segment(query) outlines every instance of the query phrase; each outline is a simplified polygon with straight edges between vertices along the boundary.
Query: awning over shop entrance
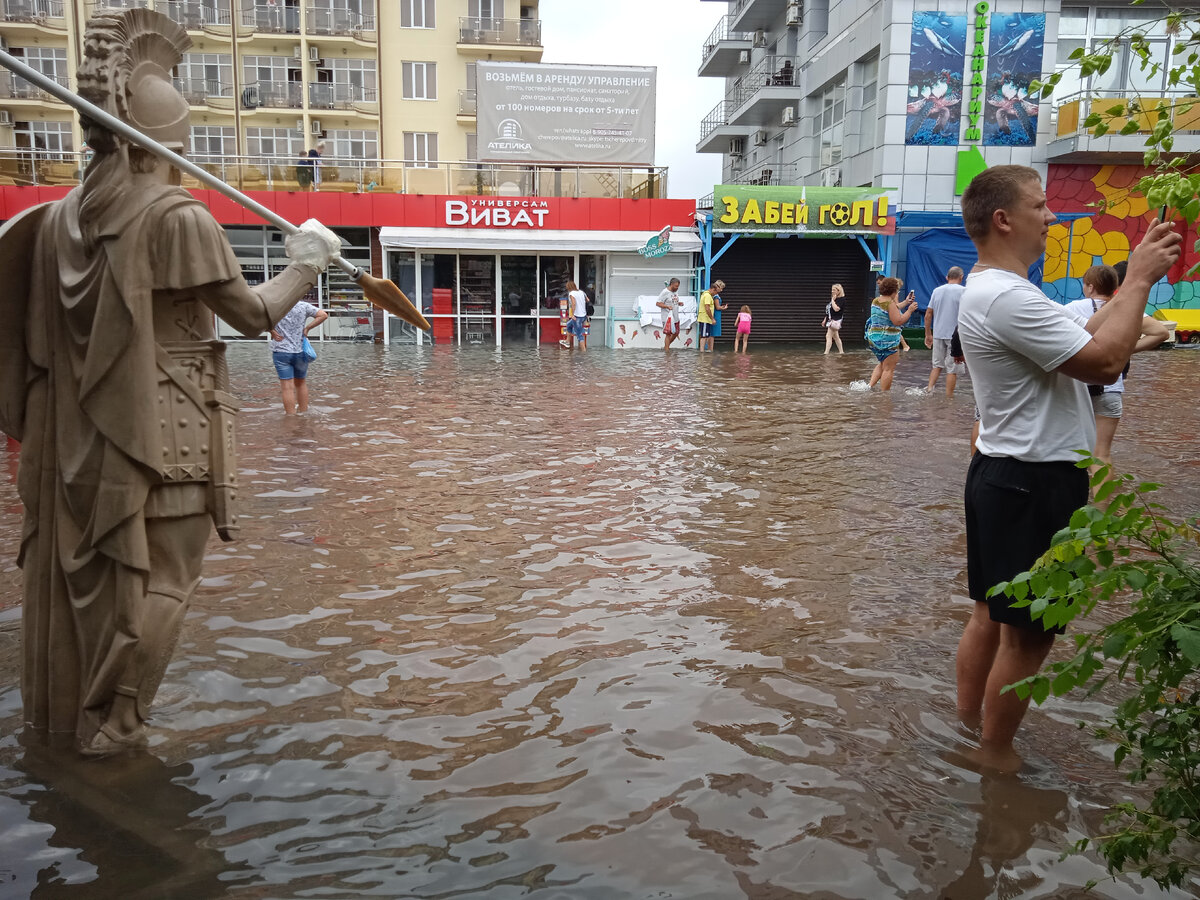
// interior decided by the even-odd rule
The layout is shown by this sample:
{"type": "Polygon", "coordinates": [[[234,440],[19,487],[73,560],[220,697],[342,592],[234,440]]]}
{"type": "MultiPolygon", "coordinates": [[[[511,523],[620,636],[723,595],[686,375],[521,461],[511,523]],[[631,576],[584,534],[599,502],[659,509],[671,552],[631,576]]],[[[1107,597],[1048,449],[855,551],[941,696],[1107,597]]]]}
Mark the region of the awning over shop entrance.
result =
{"type": "MultiPolygon", "coordinates": [[[[405,227],[384,226],[380,230],[379,241],[384,248],[405,249],[484,250],[517,252],[574,251],[594,253],[617,252],[635,252],[659,233],[655,231],[615,231],[593,230],[405,227]]],[[[670,253],[692,253],[701,251],[701,240],[697,234],[676,229],[670,233],[670,253]]]]}

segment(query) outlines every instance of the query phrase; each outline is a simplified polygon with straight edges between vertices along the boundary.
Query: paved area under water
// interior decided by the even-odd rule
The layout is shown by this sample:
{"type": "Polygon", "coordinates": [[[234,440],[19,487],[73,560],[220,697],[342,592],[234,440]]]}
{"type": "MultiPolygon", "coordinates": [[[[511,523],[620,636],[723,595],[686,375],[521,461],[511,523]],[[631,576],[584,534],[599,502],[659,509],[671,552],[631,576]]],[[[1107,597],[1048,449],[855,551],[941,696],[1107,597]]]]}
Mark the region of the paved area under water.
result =
{"type": "MultiPolygon", "coordinates": [[[[158,700],[149,755],[85,765],[24,753],[18,744],[19,507],[12,450],[0,452],[0,897],[139,897],[700,898],[1078,898],[1091,878],[1100,898],[1159,895],[1134,877],[1110,881],[1095,857],[1058,858],[1065,845],[1100,829],[1105,808],[1132,790],[1078,721],[1099,718],[1106,705],[1073,696],[1030,712],[1019,743],[1028,764],[1017,777],[982,777],[966,765],[953,707],[953,654],[968,611],[961,498],[972,406],[967,382],[955,399],[910,394],[928,378],[928,353],[905,354],[890,396],[849,389],[870,372],[870,357],[753,346],[750,356],[609,352],[324,346],[310,373],[314,411],[285,422],[264,345],[232,346],[234,389],[241,399],[242,537],[234,544],[211,543],[203,581],[158,700]]],[[[1200,354],[1177,349],[1136,360],[1115,451],[1119,465],[1166,485],[1160,497],[1178,513],[1195,513],[1200,499],[1196,397],[1200,354]]]]}

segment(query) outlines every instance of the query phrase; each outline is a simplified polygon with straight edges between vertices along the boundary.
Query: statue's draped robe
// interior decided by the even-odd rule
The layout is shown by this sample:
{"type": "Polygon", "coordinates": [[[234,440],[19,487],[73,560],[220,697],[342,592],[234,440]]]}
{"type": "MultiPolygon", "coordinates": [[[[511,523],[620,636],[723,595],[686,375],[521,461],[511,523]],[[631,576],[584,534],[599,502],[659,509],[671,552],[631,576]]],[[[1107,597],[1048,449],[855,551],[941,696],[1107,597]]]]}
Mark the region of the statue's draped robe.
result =
{"type": "MultiPolygon", "coordinates": [[[[27,726],[51,736],[72,736],[85,744],[103,722],[117,686],[146,627],[144,599],[151,561],[147,538],[147,504],[161,492],[163,455],[157,385],[159,380],[153,290],[183,289],[239,277],[240,269],[221,228],[206,208],[180,188],[163,186],[131,191],[101,215],[97,248],[88,254],[79,228],[80,189],[38,210],[27,290],[12,292],[1,305],[14,313],[8,321],[24,324],[24,379],[6,377],[0,387],[0,424],[22,442],[18,486],[26,511],[19,560],[24,576],[22,693],[27,726]],[[22,421],[15,428],[11,418],[23,409],[22,421]]],[[[6,374],[23,368],[9,346],[6,374]]]]}

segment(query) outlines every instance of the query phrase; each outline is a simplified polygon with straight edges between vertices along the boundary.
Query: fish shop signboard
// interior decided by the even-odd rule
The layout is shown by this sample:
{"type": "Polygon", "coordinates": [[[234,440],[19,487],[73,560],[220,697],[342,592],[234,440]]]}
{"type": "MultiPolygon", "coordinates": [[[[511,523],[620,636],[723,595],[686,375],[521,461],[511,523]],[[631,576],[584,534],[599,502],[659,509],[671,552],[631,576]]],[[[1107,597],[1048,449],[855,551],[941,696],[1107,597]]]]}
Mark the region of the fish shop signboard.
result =
{"type": "Polygon", "coordinates": [[[714,190],[714,230],[720,232],[747,232],[792,233],[814,235],[895,234],[895,217],[889,207],[888,188],[839,188],[788,186],[715,185],[714,190]]]}
{"type": "Polygon", "coordinates": [[[652,67],[627,67],[482,61],[476,63],[478,159],[490,162],[552,162],[654,165],[656,68],[652,67]]]}
{"type": "Polygon", "coordinates": [[[982,0],[973,6],[974,19],[968,33],[966,16],[923,11],[914,14],[910,46],[910,66],[905,139],[907,145],[956,146],[961,142],[989,146],[1032,146],[1036,141],[1038,104],[1028,99],[1030,83],[1040,76],[1044,43],[1045,15],[1040,13],[991,14],[990,3],[982,0]]]}

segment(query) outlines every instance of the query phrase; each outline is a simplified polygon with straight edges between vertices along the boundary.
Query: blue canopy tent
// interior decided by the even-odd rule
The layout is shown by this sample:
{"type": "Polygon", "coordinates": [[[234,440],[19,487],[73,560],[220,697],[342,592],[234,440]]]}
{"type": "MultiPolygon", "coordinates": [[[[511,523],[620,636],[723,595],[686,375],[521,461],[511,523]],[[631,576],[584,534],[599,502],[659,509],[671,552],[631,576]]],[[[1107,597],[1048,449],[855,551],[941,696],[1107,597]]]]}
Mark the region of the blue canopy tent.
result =
{"type": "MultiPolygon", "coordinates": [[[[906,288],[915,291],[923,311],[933,290],[944,283],[947,270],[956,265],[968,273],[977,261],[977,253],[973,244],[963,228],[961,213],[946,211],[902,211],[897,214],[897,229],[919,229],[923,232],[909,239],[906,254],[906,288]]],[[[1029,270],[1029,280],[1041,286],[1045,259],[1040,259],[1029,270]]],[[[1064,213],[1058,215],[1058,222],[1072,222],[1076,219],[1086,217],[1090,213],[1064,213]]]]}

